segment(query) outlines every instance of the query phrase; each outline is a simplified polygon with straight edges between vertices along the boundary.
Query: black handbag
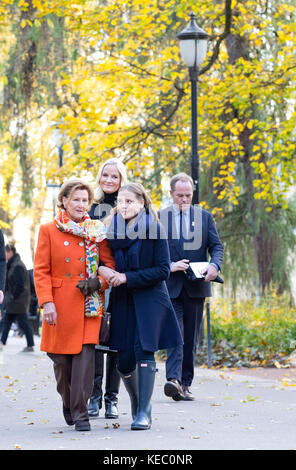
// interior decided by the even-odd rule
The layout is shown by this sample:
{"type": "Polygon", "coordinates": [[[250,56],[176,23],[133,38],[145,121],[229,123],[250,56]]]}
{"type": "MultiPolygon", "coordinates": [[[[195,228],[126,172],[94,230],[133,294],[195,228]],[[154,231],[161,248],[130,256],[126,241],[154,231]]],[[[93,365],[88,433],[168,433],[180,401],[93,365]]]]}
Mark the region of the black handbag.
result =
{"type": "Polygon", "coordinates": [[[111,317],[111,313],[106,311],[104,307],[101,317],[101,322],[99,336],[99,345],[103,346],[108,344],[110,337],[111,317]]]}

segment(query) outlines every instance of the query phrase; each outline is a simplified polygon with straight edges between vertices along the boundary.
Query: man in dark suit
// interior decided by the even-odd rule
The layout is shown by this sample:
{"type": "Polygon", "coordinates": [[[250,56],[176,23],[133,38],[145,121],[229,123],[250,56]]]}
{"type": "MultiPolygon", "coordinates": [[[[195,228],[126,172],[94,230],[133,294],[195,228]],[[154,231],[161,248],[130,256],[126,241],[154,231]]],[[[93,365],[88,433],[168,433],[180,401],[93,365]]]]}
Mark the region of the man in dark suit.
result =
{"type": "Polygon", "coordinates": [[[191,204],[193,195],[193,182],[191,177],[184,173],[180,173],[171,179],[171,194],[174,204],[160,212],[160,220],[167,233],[170,253],[171,271],[167,284],[171,300],[177,315],[183,337],[184,344],[167,350],[166,373],[167,382],[164,387],[164,393],[175,400],[193,400],[195,396],[189,391],[194,375],[194,367],[197,343],[202,318],[205,297],[211,297],[211,287],[210,282],[216,278],[221,267],[223,255],[223,248],[212,215],[207,211],[191,204]],[[186,274],[190,262],[207,262],[210,254],[210,261],[203,271],[204,279],[191,281],[186,274]]]}

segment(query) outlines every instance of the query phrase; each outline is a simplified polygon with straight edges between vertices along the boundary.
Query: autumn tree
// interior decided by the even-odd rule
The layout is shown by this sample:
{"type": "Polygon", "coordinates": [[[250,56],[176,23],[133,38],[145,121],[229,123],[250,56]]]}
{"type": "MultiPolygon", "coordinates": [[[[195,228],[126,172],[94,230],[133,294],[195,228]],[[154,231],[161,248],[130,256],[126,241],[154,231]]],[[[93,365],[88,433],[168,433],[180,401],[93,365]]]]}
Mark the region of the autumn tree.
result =
{"type": "Polygon", "coordinates": [[[295,213],[288,194],[295,183],[295,166],[293,162],[295,151],[295,7],[292,0],[261,2],[250,0],[224,0],[190,2],[171,0],[117,0],[65,2],[61,0],[33,0],[23,1],[1,0],[0,13],[5,20],[6,53],[2,54],[1,72],[5,78],[5,103],[2,127],[7,143],[12,123],[19,123],[12,137],[15,145],[6,148],[5,153],[19,159],[22,171],[24,201],[29,202],[35,185],[33,178],[37,168],[45,186],[48,179],[58,182],[71,175],[83,176],[93,181],[99,164],[109,156],[118,156],[126,163],[131,179],[139,180],[148,188],[157,204],[167,196],[164,184],[176,171],[190,171],[190,87],[187,70],[180,58],[176,35],[186,25],[191,10],[196,12],[199,25],[210,34],[208,55],[200,71],[198,91],[201,196],[202,204],[213,212],[226,248],[224,275],[231,281],[233,289],[246,284],[246,278],[262,292],[274,282],[280,290],[288,286],[290,251],[294,245],[293,227],[295,223],[295,213]],[[64,135],[62,168],[58,168],[50,139],[51,126],[54,121],[64,135]],[[11,15],[6,18],[3,12],[8,7],[11,15]],[[37,132],[35,122],[45,125],[37,132]]]}

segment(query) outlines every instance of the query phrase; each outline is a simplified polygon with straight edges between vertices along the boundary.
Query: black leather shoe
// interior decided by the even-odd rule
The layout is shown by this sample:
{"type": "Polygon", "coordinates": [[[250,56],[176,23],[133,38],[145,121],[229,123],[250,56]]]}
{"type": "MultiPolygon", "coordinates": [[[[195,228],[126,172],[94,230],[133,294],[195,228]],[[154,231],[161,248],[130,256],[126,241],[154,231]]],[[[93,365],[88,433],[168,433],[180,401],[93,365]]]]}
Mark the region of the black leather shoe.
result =
{"type": "Polygon", "coordinates": [[[63,404],[63,414],[66,422],[69,426],[74,425],[74,422],[71,415],[70,409],[66,408],[63,404]]]}
{"type": "Polygon", "coordinates": [[[99,414],[99,410],[101,407],[99,398],[97,398],[91,397],[89,402],[88,409],[88,413],[89,417],[97,417],[99,414]]]}
{"type": "Polygon", "coordinates": [[[183,385],[182,388],[185,402],[186,401],[193,401],[195,399],[193,394],[190,392],[188,386],[183,385]]]}
{"type": "Polygon", "coordinates": [[[172,379],[167,381],[164,387],[164,392],[166,396],[171,397],[176,401],[179,401],[184,400],[184,397],[182,388],[178,381],[176,379],[172,379]]]}
{"type": "Polygon", "coordinates": [[[90,423],[87,421],[77,421],[75,424],[75,430],[78,431],[89,431],[91,430],[90,423]]]}
{"type": "Polygon", "coordinates": [[[111,402],[106,402],[108,403],[105,403],[106,410],[105,411],[105,418],[108,419],[117,419],[118,417],[118,411],[117,406],[116,404],[111,402]]]}

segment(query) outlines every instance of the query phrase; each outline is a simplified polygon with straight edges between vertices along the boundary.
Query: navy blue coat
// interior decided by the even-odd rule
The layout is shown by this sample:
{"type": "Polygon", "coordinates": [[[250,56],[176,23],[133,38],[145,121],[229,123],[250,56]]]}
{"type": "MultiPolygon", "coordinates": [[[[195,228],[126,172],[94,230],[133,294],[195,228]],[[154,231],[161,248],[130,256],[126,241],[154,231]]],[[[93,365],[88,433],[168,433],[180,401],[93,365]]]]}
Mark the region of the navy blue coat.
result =
{"type": "Polygon", "coordinates": [[[127,326],[127,310],[128,306],[123,304],[122,299],[126,298],[126,292],[122,292],[125,288],[133,299],[140,341],[143,350],[152,351],[174,347],[183,343],[180,329],[175,312],[171,303],[165,281],[168,279],[170,270],[169,255],[167,240],[158,238],[159,239],[147,239],[141,240],[139,258],[139,269],[135,271],[126,272],[127,284],[112,288],[111,294],[110,307],[112,314],[110,348],[120,350],[125,349],[125,333],[127,326]]]}
{"type": "MultiPolygon", "coordinates": [[[[183,251],[180,246],[175,225],[173,206],[169,207],[160,211],[160,220],[167,234],[171,262],[176,262],[182,259],[187,259],[191,262],[204,262],[209,261],[216,264],[220,270],[223,257],[223,248],[212,215],[207,211],[197,206],[190,206],[190,230],[192,237],[194,234],[194,242],[190,244],[184,244],[183,251]]],[[[211,296],[211,283],[203,280],[193,281],[189,281],[182,271],[178,271],[170,274],[167,284],[170,296],[173,299],[177,298],[184,287],[191,298],[203,298],[211,296]]]]}

